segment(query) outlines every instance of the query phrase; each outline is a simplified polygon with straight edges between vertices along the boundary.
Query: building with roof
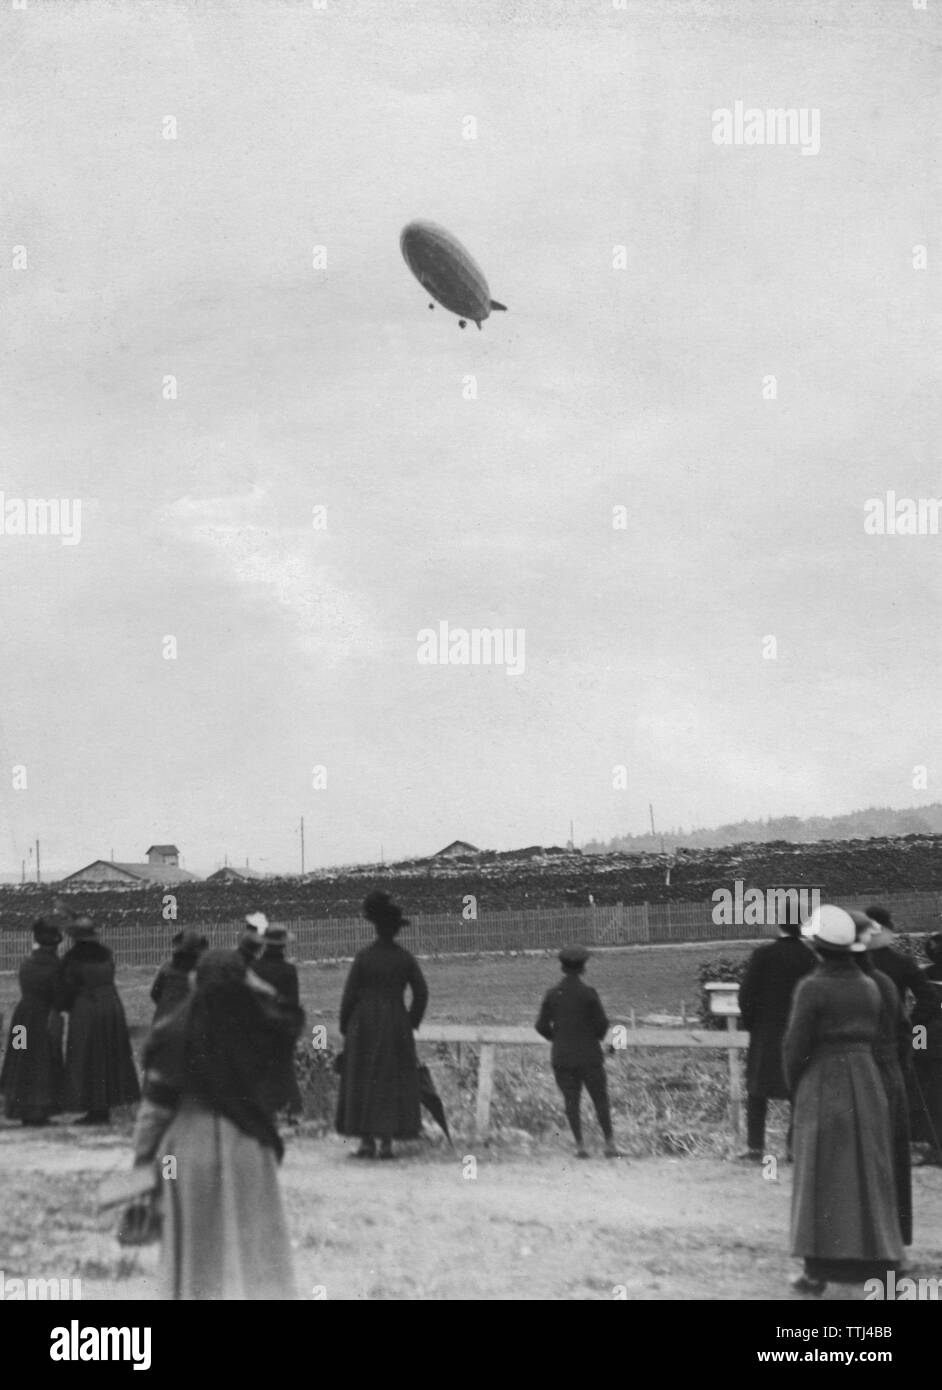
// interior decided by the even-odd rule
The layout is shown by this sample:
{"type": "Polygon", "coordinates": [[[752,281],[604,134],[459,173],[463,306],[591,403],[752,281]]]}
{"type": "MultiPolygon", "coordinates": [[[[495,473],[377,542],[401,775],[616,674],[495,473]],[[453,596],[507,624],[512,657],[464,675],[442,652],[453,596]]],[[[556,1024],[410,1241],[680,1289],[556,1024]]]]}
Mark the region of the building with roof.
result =
{"type": "Polygon", "coordinates": [[[437,859],[448,859],[464,857],[481,853],[477,848],[468,842],[456,840],[430,857],[437,859]]]}
{"type": "Polygon", "coordinates": [[[98,859],[60,880],[63,886],[74,887],[93,885],[105,885],[143,887],[154,884],[169,886],[182,883],[200,881],[197,876],[179,866],[179,851],[175,845],[155,845],[148,848],[146,862],[121,862],[98,859]]]}
{"type": "Polygon", "coordinates": [[[175,867],[179,865],[179,849],[174,845],[152,845],[145,852],[149,864],[159,864],[175,867]]]}
{"type": "Polygon", "coordinates": [[[257,881],[267,877],[262,872],[245,867],[241,868],[230,865],[226,865],[208,876],[205,882],[215,884],[227,884],[243,882],[257,881]]]}

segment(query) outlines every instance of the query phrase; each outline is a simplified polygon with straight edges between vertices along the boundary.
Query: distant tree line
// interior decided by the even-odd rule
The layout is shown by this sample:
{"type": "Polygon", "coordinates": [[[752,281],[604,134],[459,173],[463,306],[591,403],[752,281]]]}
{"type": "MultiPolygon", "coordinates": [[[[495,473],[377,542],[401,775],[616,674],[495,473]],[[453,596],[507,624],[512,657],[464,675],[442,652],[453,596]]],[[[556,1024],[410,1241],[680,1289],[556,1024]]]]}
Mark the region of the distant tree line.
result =
{"type": "Polygon", "coordinates": [[[665,833],[617,836],[607,842],[591,841],[582,846],[584,853],[593,854],[617,852],[640,853],[658,853],[662,848],[671,852],[681,848],[711,848],[746,843],[763,843],[778,841],[794,843],[824,840],[844,840],[938,834],[942,833],[942,803],[932,803],[920,808],[898,809],[887,807],[873,807],[838,816],[799,817],[795,816],[770,817],[764,820],[745,820],[708,829],[673,829],[665,833]]]}

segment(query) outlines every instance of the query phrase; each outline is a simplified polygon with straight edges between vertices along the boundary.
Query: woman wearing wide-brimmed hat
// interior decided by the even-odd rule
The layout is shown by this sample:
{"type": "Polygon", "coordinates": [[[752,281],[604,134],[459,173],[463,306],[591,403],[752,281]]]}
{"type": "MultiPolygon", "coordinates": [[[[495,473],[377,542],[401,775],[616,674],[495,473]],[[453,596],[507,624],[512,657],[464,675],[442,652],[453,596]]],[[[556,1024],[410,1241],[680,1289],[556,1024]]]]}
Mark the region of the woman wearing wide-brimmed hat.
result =
{"type": "Polygon", "coordinates": [[[904,1022],[904,1015],[897,988],[893,980],[874,966],[869,946],[871,941],[880,935],[879,925],[862,912],[851,910],[850,915],[854,921],[857,939],[851,949],[859,968],[876,983],[881,995],[881,1013],[877,1038],[874,1044],[874,1056],[886,1092],[890,1117],[892,1153],[899,1220],[903,1245],[912,1244],[912,1194],[909,1109],[906,1083],[902,1064],[910,1041],[904,1022]]]}
{"type": "Polygon", "coordinates": [[[913,1113],[916,1137],[930,1145],[919,1165],[942,1166],[942,933],[933,933],[927,939],[924,947],[931,963],[922,970],[925,991],[918,999],[913,1015],[913,1024],[926,1030],[917,1038],[925,1046],[916,1046],[914,1037],[913,1055],[917,1104],[913,1113]]]}
{"type": "Polygon", "coordinates": [[[794,1134],[794,1172],[791,1219],[792,1254],[804,1260],[804,1273],[792,1285],[799,1293],[822,1294],[828,1282],[855,1283],[875,1276],[886,1280],[889,1270],[898,1268],[903,1254],[892,1153],[889,1106],[874,1054],[881,1020],[881,995],[877,984],[859,970],[852,950],[857,934],[853,920],[844,909],[828,904],[815,909],[804,928],[821,962],[796,988],[783,1045],[785,1077],[793,1098],[794,1134]]]}
{"type": "Polygon", "coordinates": [[[379,1158],[393,1158],[392,1140],[417,1138],[421,1131],[419,1081],[413,1031],[419,1027],[429,998],[426,982],[415,957],[394,940],[408,920],[386,892],[374,891],[365,899],[363,913],[375,926],[376,942],[357,953],[347,979],[341,1003],[339,1027],[345,1039],[336,1122],[339,1134],[361,1138],[356,1157],[371,1158],[376,1154],[376,1139],[380,1141],[379,1158]],[[412,993],[408,1011],[404,999],[406,988],[412,993]]]}
{"type": "Polygon", "coordinates": [[[60,966],[58,947],[63,938],[56,917],[40,918],[33,926],[34,949],[18,968],[21,998],[14,1011],[0,1078],[7,1119],[19,1119],[25,1125],[42,1125],[62,1109],[63,1084],[61,1016],[55,1006],[56,990],[60,966]]]}
{"type": "Polygon", "coordinates": [[[274,1049],[283,1039],[294,1044],[304,1016],[250,974],[237,950],[209,950],[197,964],[194,991],[178,1009],[154,1028],[144,1048],[144,1098],[138,1113],[134,1142],[136,1164],[174,1158],[173,1176],[157,1178],[163,1219],[161,1262],[162,1297],[176,1300],[280,1300],[296,1297],[289,1241],[277,1178],[283,1147],[261,1089],[274,1049]]]}
{"type": "Polygon", "coordinates": [[[67,923],[64,929],[74,942],[63,958],[56,995],[57,1006],[70,1015],[65,1061],[65,1110],[86,1112],[77,1123],[108,1124],[111,1107],[136,1102],[141,1095],[124,1010],[115,985],[115,964],[112,952],[97,939],[97,929],[88,915],[80,914],[67,923]]]}

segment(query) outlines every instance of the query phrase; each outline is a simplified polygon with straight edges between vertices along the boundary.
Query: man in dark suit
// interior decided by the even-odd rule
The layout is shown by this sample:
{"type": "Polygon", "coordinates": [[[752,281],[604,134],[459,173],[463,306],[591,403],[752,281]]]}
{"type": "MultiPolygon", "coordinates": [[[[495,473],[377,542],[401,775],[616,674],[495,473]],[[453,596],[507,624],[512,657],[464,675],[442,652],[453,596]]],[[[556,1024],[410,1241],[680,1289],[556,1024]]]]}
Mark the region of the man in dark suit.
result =
{"type": "Polygon", "coordinates": [[[605,1156],[620,1157],[614,1141],[601,1043],[608,1029],[608,1021],[597,992],[583,981],[582,976],[589,953],[584,947],[566,947],[558,954],[563,973],[563,980],[545,995],[535,1029],[552,1043],[551,1060],[556,1081],[563,1096],[567,1118],[576,1144],[576,1157],[584,1159],[589,1157],[583,1143],[581,1120],[581,1092],[584,1084],[592,1100],[605,1141],[605,1156]]]}
{"type": "MultiPolygon", "coordinates": [[[[300,1007],[298,974],[296,966],[284,958],[289,939],[293,940],[284,926],[266,921],[261,936],[261,953],[255,956],[249,968],[275,990],[280,1002],[296,1010],[300,1007]]],[[[262,1099],[273,1114],[285,1109],[292,1118],[301,1115],[302,1100],[294,1066],[294,1039],[288,1039],[283,1047],[276,1049],[269,1070],[261,1084],[262,1099]]]]}
{"type": "Polygon", "coordinates": [[[888,976],[897,987],[904,1013],[904,1020],[907,1039],[911,1041],[910,1036],[907,991],[911,991],[916,1001],[929,1002],[931,996],[927,993],[925,976],[914,958],[896,949],[896,930],[888,909],[874,905],[866,908],[866,915],[879,926],[879,934],[872,937],[868,949],[873,966],[888,976]]]}
{"type": "Polygon", "coordinates": [[[924,974],[914,958],[896,948],[897,935],[889,910],[879,905],[871,905],[866,910],[866,916],[878,925],[878,933],[870,937],[868,952],[873,967],[888,976],[898,991],[901,1007],[899,1015],[900,1045],[900,1060],[908,1095],[913,1131],[920,1134],[925,1128],[925,1102],[915,1073],[912,1026],[908,993],[913,995],[919,1016],[934,1010],[935,999],[924,974]]]}
{"type": "Polygon", "coordinates": [[[815,968],[816,957],[800,938],[800,925],[795,912],[793,920],[779,925],[778,940],[757,947],[751,956],[739,991],[739,1003],[742,1026],[750,1035],[747,1063],[747,1151],[738,1156],[741,1161],[761,1163],[764,1154],[765,1128],[769,1099],[786,1099],[790,1096],[783,1073],[782,1044],[788,1022],[793,992],[798,982],[815,968]]]}

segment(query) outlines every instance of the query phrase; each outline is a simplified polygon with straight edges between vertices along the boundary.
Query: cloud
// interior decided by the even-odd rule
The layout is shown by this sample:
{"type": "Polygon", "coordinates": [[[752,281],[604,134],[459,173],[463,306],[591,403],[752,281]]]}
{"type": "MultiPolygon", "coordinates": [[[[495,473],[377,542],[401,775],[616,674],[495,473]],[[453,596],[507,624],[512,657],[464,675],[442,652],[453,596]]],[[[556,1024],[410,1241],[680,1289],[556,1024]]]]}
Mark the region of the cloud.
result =
{"type": "Polygon", "coordinates": [[[299,523],[291,528],[275,522],[267,492],[255,485],[248,493],[212,498],[183,497],[163,510],[160,521],[180,539],[208,553],[235,587],[258,590],[267,602],[287,610],[293,620],[300,650],[318,657],[329,668],[339,667],[366,649],[373,650],[381,640],[360,598],[338,583],[331,569],[318,555],[329,544],[327,532],[299,523]]]}

